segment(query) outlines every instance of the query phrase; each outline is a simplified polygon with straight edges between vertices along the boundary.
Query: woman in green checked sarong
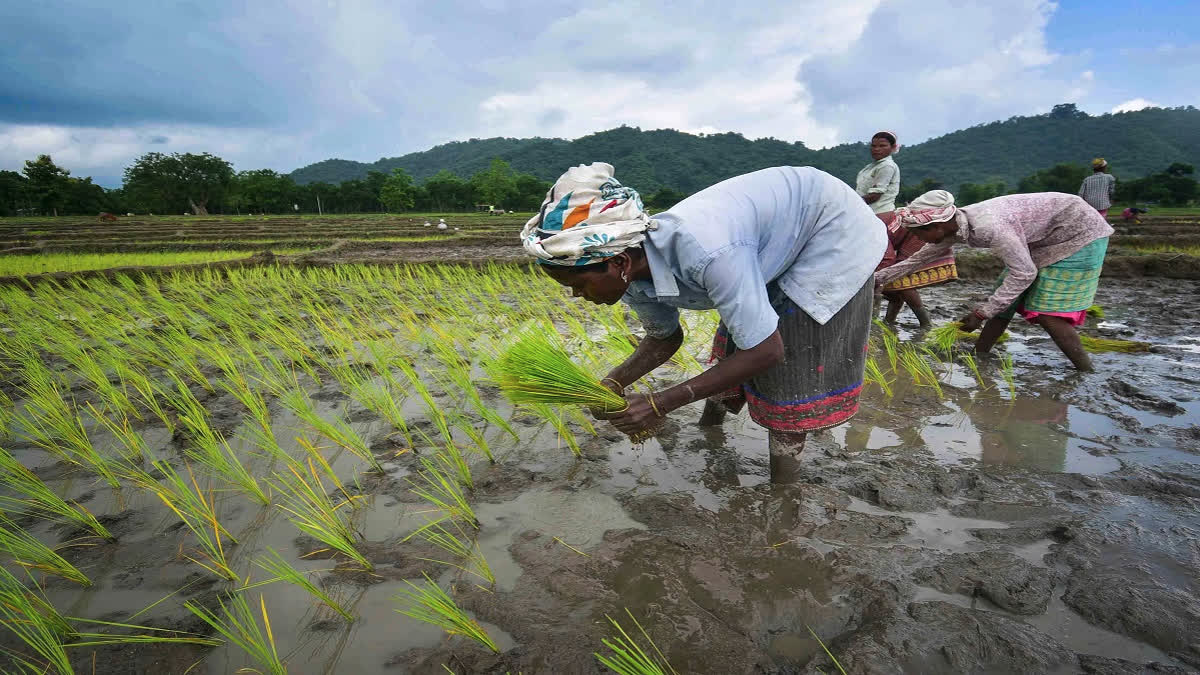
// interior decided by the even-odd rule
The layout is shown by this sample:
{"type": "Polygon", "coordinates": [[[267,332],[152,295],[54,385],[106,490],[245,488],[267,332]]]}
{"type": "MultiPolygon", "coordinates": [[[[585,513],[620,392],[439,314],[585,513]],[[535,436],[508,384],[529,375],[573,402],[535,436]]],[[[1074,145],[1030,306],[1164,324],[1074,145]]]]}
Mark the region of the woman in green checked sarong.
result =
{"type": "Polygon", "coordinates": [[[955,242],[991,250],[1006,266],[991,297],[961,320],[964,330],[983,329],[974,349],[979,354],[989,353],[1016,313],[1043,327],[1078,370],[1092,370],[1091,361],[1084,350],[1075,327],[1083,324],[1087,309],[1093,302],[1112,226],[1079,196],[1057,193],[1011,194],[957,209],[951,194],[942,190],[930,191],[896,213],[901,225],[927,244],[913,257],[875,273],[876,285],[886,284],[949,250],[955,242]]]}

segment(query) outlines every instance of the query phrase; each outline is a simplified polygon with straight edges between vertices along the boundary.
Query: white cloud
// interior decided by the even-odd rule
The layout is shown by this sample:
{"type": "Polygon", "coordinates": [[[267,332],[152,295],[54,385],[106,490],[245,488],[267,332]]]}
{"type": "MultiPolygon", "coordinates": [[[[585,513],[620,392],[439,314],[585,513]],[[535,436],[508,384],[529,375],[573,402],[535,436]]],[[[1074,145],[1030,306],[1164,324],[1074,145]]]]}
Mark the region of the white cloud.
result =
{"type": "Polygon", "coordinates": [[[1159,104],[1140,97],[1123,102],[1112,108],[1111,112],[1115,114],[1119,113],[1132,112],[1151,107],[1163,107],[1159,104]]]}

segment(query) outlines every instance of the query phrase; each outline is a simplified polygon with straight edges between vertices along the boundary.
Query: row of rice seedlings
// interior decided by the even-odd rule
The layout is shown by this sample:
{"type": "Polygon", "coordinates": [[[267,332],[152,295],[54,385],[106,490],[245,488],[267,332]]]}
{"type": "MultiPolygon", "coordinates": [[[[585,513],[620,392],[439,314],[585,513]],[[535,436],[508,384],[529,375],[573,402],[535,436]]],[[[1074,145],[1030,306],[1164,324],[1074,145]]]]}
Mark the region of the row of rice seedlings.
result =
{"type": "MultiPolygon", "coordinates": [[[[488,423],[497,427],[507,433],[515,440],[519,440],[519,436],[509,423],[493,408],[485,404],[480,395],[471,374],[469,363],[465,363],[450,344],[444,340],[435,340],[430,346],[444,366],[443,373],[467,398],[473,409],[488,423]]],[[[495,461],[488,452],[489,459],[495,461]]]]}
{"type": "Polygon", "coordinates": [[[259,669],[242,668],[237,672],[269,673],[273,675],[286,675],[287,668],[278,653],[264,597],[260,595],[261,624],[243,594],[236,593],[226,598],[218,599],[220,610],[215,612],[197,603],[189,601],[183,606],[231,643],[243,650],[257,665],[259,669]]]}
{"type": "Polygon", "coordinates": [[[288,473],[276,473],[277,491],[280,507],[290,515],[289,519],[298,529],[322,543],[331,550],[341,553],[368,571],[373,570],[373,564],[354,546],[358,535],[352,528],[348,518],[340,513],[351,506],[353,501],[363,498],[355,495],[335,503],[327,493],[311,457],[304,465],[306,472],[293,465],[288,467],[288,473]]]}
{"type": "Polygon", "coordinates": [[[120,419],[116,420],[96,409],[89,401],[87,407],[92,418],[113,436],[118,445],[115,449],[124,461],[141,463],[144,459],[150,456],[150,452],[141,434],[134,430],[133,426],[126,413],[120,411],[120,419]]]}
{"type": "Polygon", "coordinates": [[[376,382],[363,367],[348,366],[334,371],[334,375],[347,393],[362,406],[376,413],[401,434],[411,448],[412,439],[404,413],[402,404],[403,400],[387,382],[376,382]]]}
{"type": "Polygon", "coordinates": [[[14,563],[27,569],[64,578],[84,586],[91,586],[91,580],[56,552],[5,517],[0,516],[0,549],[9,555],[14,563]]]}
{"type": "Polygon", "coordinates": [[[593,653],[599,663],[620,675],[678,675],[663,654],[631,612],[626,608],[627,615],[654,654],[647,653],[618,621],[607,615],[605,617],[620,635],[618,637],[602,639],[602,644],[610,650],[611,654],[593,653]]]}
{"type": "Polygon", "coordinates": [[[211,488],[202,490],[190,466],[185,465],[186,479],[165,461],[156,461],[153,466],[163,474],[167,484],[161,484],[150,475],[133,468],[127,474],[138,486],[151,490],[180,520],[194,536],[199,547],[198,553],[201,557],[184,554],[186,558],[219,577],[235,582],[239,577],[230,566],[222,539],[223,535],[236,545],[236,539],[220,524],[216,511],[215,497],[211,488]]]}
{"type": "Polygon", "coordinates": [[[0,511],[10,514],[44,518],[67,524],[73,524],[89,531],[106,540],[115,541],[113,535],[84,507],[76,503],[68,503],[52,490],[39,478],[7,451],[0,447],[0,483],[16,495],[0,495],[0,511]]]}
{"type": "Polygon", "coordinates": [[[1085,350],[1095,353],[1108,352],[1133,353],[1150,351],[1150,343],[1118,339],[1099,338],[1081,334],[1080,339],[1085,350]]]}
{"type": "Polygon", "coordinates": [[[268,582],[284,581],[302,589],[350,622],[355,621],[356,617],[341,603],[326,591],[312,582],[305,573],[298,570],[284,559],[277,551],[268,546],[266,554],[256,559],[254,564],[269,574],[275,575],[273,579],[268,582]]]}
{"type": "Polygon", "coordinates": [[[161,404],[159,400],[160,387],[150,379],[148,374],[138,369],[119,363],[115,368],[116,375],[122,380],[123,386],[133,389],[139,402],[159,420],[167,429],[169,433],[173,434],[175,430],[175,423],[173,418],[161,404]]]}
{"type": "Polygon", "coordinates": [[[424,575],[425,583],[420,585],[404,580],[409,588],[400,590],[397,599],[403,604],[397,611],[402,614],[426,623],[438,626],[451,635],[461,635],[470,639],[496,653],[500,652],[499,648],[484,628],[456,605],[451,597],[427,575],[424,575]]]}
{"type": "Polygon", "coordinates": [[[323,437],[368,463],[371,470],[383,475],[384,469],[364,439],[346,422],[342,419],[327,420],[319,415],[306,392],[301,389],[291,389],[280,397],[280,402],[311,428],[323,437]]]}

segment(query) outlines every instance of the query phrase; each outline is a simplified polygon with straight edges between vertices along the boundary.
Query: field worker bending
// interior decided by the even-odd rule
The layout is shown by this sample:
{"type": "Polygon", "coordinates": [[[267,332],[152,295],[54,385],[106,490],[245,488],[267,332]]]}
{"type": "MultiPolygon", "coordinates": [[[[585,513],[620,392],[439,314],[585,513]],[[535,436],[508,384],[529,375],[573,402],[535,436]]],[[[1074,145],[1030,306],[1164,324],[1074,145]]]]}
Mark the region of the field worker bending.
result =
{"type": "Polygon", "coordinates": [[[1052,192],[1002,196],[957,209],[952,193],[934,189],[896,212],[901,225],[928,244],[912,257],[874,274],[876,284],[885,284],[945,254],[955,242],[991,250],[1006,266],[990,299],[960,320],[966,331],[984,327],[974,349],[978,354],[988,354],[1017,311],[1030,322],[1041,325],[1078,370],[1091,370],[1091,362],[1074,327],[1084,324],[1087,309],[1093,302],[1110,235],[1115,231],[1098,212],[1078,196],[1052,192]]]}
{"type": "Polygon", "coordinates": [[[776,167],[734,177],[702,190],[655,217],[648,216],[636,191],[617,182],[608,163],[572,167],[555,182],[538,213],[521,230],[524,248],[554,280],[590,302],[609,305],[624,301],[638,316],[647,334],[632,354],[601,381],[628,400],[624,412],[602,416],[632,436],[658,426],[661,417],[682,406],[707,398],[702,424],[720,424],[727,410],[739,411],[747,403],[751,417],[768,430],[772,482],[794,482],[807,432],[842,424],[857,412],[871,321],[874,270],[884,251],[887,236],[869,207],[849,186],[831,175],[809,167],[776,167]],[[624,389],[667,361],[684,343],[678,308],[718,311],[721,321],[712,345],[713,368],[675,386],[645,395],[625,393],[624,389]]]}

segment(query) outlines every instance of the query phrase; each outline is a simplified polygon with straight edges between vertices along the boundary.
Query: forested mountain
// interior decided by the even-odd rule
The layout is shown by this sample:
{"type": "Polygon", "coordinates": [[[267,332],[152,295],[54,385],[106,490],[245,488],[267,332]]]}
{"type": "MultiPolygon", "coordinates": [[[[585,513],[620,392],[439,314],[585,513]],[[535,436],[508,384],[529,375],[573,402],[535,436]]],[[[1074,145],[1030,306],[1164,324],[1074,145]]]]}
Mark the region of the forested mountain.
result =
{"type": "MultiPolygon", "coordinates": [[[[665,186],[688,194],[732,175],[775,165],[813,165],[849,181],[870,160],[865,143],[846,144],[820,150],[771,138],[751,141],[735,133],[697,136],[669,129],[645,131],[625,126],[571,140],[494,138],[447,143],[426,151],[365,163],[332,158],[294,171],[291,176],[297,183],[334,182],[366,177],[369,170],[389,172],[394,168],[405,168],[419,183],[445,168],[464,178],[487,168],[492,158],[505,159],[515,169],[551,181],[570,165],[600,161],[613,163],[621,180],[647,194],[665,186]]],[[[957,131],[914,145],[905,145],[897,157],[905,184],[912,185],[928,177],[953,189],[964,183],[1004,183],[1012,190],[1020,179],[1046,167],[1065,162],[1084,164],[1096,155],[1108,158],[1113,174],[1125,179],[1149,175],[1175,162],[1195,163],[1200,156],[1200,111],[1193,107],[1167,109],[1153,108],[1135,112],[1089,116],[1070,104],[1062,104],[1046,115],[1013,118],[957,131]]]]}

